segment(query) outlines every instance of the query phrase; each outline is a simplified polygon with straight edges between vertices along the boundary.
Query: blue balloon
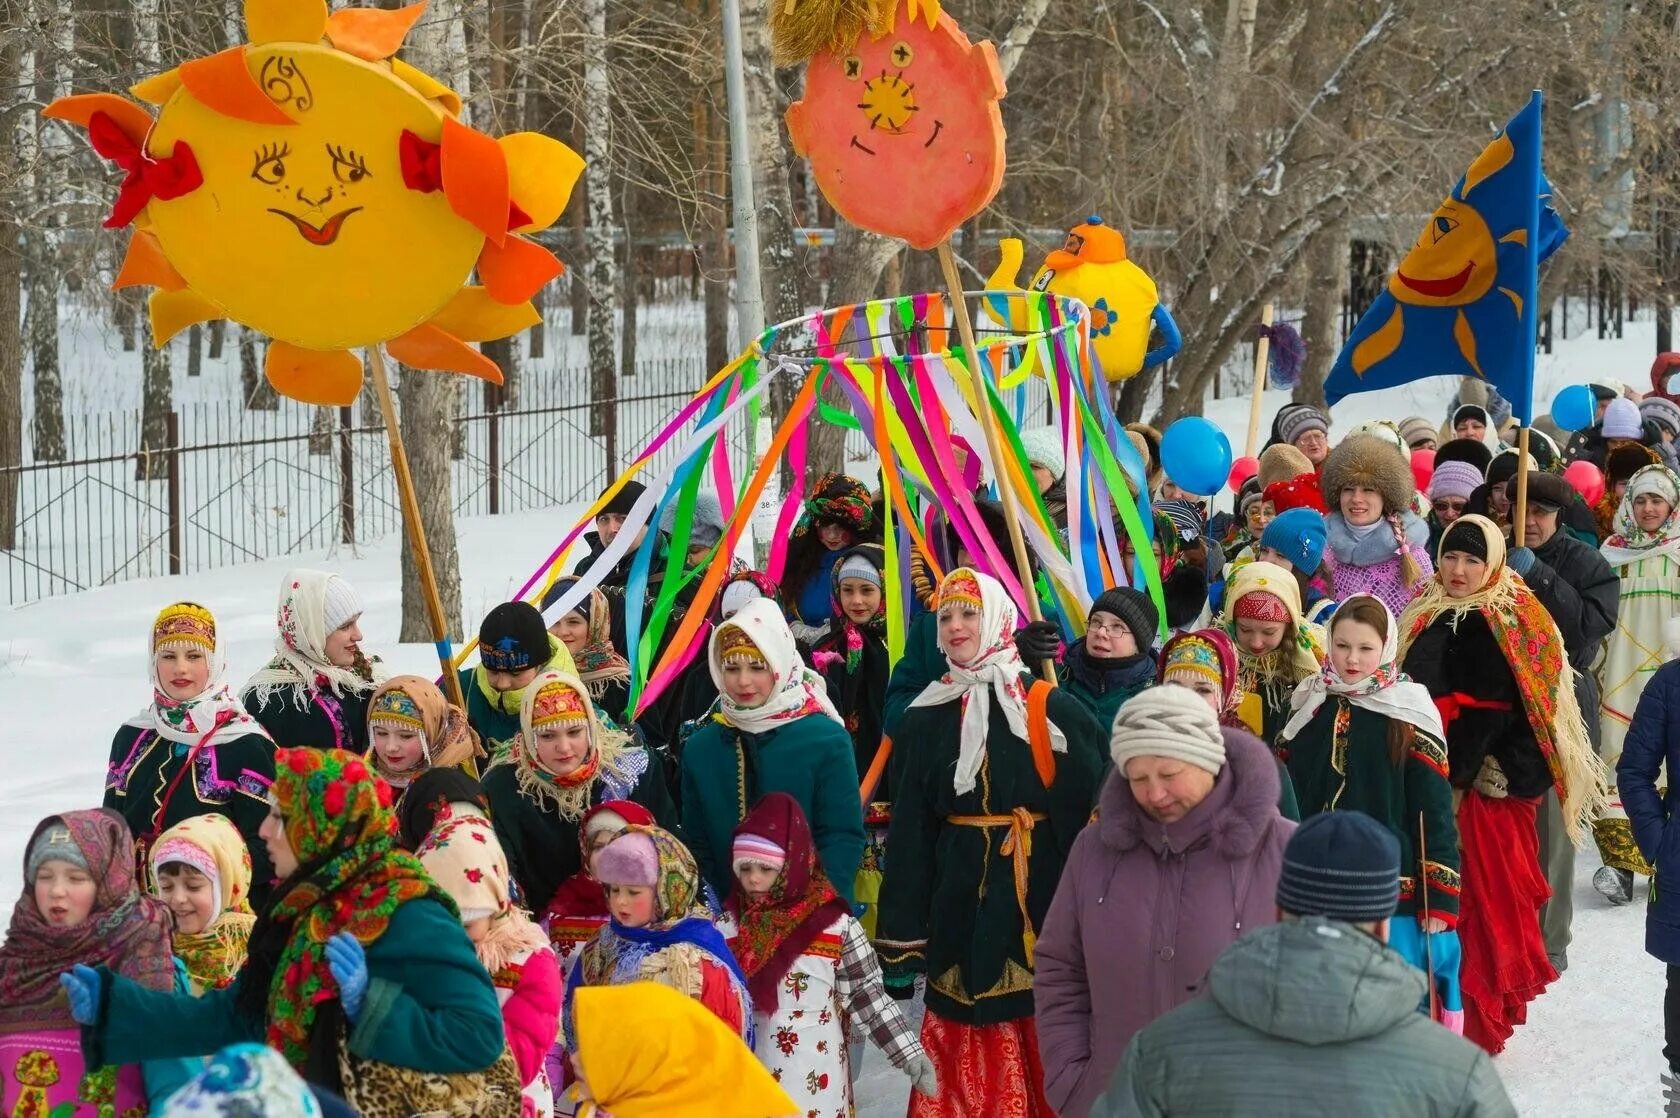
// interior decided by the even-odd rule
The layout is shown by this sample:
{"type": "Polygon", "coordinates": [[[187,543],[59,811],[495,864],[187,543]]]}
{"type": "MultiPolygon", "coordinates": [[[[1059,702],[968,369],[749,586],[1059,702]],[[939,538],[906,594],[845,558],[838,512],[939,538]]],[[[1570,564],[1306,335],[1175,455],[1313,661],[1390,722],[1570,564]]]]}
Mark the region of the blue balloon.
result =
{"type": "Polygon", "coordinates": [[[1560,429],[1573,432],[1591,427],[1596,419],[1596,399],[1591,389],[1584,385],[1571,385],[1560,390],[1554,397],[1551,407],[1551,416],[1560,429]]]}
{"type": "Polygon", "coordinates": [[[1163,468],[1169,479],[1181,488],[1196,495],[1209,496],[1218,493],[1227,481],[1233,460],[1230,442],[1222,430],[1204,417],[1188,416],[1176,421],[1168,427],[1162,438],[1161,453],[1163,468]]]}

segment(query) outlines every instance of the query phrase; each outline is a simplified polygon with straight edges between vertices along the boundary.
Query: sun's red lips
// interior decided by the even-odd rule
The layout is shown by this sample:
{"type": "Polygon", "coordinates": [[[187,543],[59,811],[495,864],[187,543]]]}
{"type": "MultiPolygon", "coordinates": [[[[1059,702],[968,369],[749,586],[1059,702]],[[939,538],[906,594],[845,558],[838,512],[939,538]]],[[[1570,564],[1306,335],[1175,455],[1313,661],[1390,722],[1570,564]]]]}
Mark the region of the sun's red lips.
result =
{"type": "Polygon", "coordinates": [[[293,214],[276,208],[270,208],[269,212],[282,216],[293,223],[302,237],[311,244],[321,246],[332,244],[337,238],[345,220],[363,207],[357,205],[331,216],[321,227],[314,226],[293,214]]]}
{"type": "Polygon", "coordinates": [[[1423,296],[1433,298],[1448,298],[1458,294],[1466,287],[1475,268],[1475,262],[1470,260],[1460,272],[1453,276],[1434,280],[1417,279],[1409,276],[1402,271],[1395,272],[1399,279],[1407,288],[1423,296]]]}

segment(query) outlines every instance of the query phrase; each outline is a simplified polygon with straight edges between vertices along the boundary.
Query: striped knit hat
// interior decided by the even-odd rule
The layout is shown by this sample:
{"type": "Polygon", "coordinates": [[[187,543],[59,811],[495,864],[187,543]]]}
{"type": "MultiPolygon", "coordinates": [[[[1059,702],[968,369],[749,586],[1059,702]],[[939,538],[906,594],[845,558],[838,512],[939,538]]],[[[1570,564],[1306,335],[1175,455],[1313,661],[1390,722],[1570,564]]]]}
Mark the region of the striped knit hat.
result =
{"type": "Polygon", "coordinates": [[[1393,915],[1398,903],[1400,850],[1396,838],[1384,827],[1362,812],[1345,810],[1325,812],[1307,819],[1295,831],[1286,845],[1276,895],[1277,908],[1296,916],[1319,916],[1350,923],[1366,923],[1384,920],[1393,915]]]}

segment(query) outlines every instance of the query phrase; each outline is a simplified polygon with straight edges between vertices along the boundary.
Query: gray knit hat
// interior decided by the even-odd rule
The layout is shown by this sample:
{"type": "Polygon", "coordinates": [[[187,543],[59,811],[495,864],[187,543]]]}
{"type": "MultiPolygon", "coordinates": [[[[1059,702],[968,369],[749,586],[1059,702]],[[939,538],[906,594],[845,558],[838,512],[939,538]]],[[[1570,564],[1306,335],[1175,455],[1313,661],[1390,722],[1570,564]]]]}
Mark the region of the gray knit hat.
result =
{"type": "Polygon", "coordinates": [[[76,844],[69,828],[60,820],[55,819],[52,823],[42,829],[28,852],[26,860],[26,880],[32,882],[41,865],[48,861],[55,860],[67,862],[85,871],[89,870],[87,859],[80,847],[76,844]]]}
{"type": "Polygon", "coordinates": [[[1057,479],[1064,477],[1066,470],[1064,447],[1060,433],[1054,427],[1036,427],[1020,430],[1019,436],[1028,464],[1043,466],[1057,479]]]}
{"type": "Polygon", "coordinates": [[[1307,405],[1298,405],[1284,413],[1280,413],[1277,422],[1278,434],[1284,443],[1293,444],[1303,435],[1310,431],[1316,430],[1327,434],[1329,429],[1329,417],[1317,408],[1307,405]]]}
{"type": "Polygon", "coordinates": [[[1136,756],[1157,756],[1174,758],[1217,775],[1225,765],[1226,756],[1223,736],[1214,711],[1203,698],[1187,688],[1172,686],[1154,686],[1142,691],[1121,706],[1111,730],[1111,757],[1123,777],[1126,763],[1136,756]]]}
{"type": "Polygon", "coordinates": [[[1286,845],[1276,893],[1277,908],[1296,916],[1320,916],[1351,923],[1377,922],[1391,917],[1396,910],[1399,894],[1400,847],[1393,833],[1366,814],[1351,810],[1323,812],[1306,820],[1296,829],[1286,845]]]}

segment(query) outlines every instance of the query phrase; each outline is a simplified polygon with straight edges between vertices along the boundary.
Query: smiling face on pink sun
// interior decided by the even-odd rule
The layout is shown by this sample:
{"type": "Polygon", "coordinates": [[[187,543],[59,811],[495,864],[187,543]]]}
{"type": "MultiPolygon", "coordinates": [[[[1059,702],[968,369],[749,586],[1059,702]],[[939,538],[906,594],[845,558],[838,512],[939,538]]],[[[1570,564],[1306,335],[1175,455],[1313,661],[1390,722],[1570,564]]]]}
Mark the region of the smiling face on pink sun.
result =
{"type": "Polygon", "coordinates": [[[809,59],[805,98],[789,107],[787,119],[794,148],[808,159],[823,194],[841,215],[861,228],[905,240],[918,249],[932,249],[991,201],[1000,187],[1004,168],[1004,133],[999,103],[1005,87],[992,43],[971,44],[951,16],[940,13],[934,21],[907,17],[901,7],[895,27],[877,38],[864,37],[847,50],[824,51],[809,59]]]}

